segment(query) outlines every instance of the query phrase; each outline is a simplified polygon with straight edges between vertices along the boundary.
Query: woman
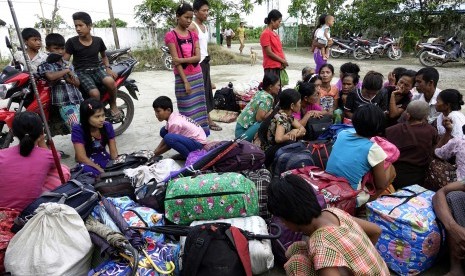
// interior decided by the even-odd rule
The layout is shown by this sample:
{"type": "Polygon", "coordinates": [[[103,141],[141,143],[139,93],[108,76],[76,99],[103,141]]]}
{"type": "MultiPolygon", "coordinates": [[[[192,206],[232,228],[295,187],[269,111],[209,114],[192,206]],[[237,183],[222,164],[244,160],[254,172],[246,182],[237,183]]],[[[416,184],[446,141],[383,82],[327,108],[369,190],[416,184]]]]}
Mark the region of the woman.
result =
{"type": "Polygon", "coordinates": [[[438,134],[441,136],[446,134],[446,130],[443,124],[444,118],[449,118],[452,122],[453,128],[451,134],[452,137],[459,138],[463,136],[462,128],[465,123],[465,115],[461,111],[461,107],[464,103],[463,99],[463,95],[457,90],[453,89],[447,89],[440,92],[437,98],[436,111],[441,113],[437,119],[437,124],[438,134]]]}
{"type": "Polygon", "coordinates": [[[322,84],[320,88],[320,104],[324,110],[331,114],[332,114],[335,109],[337,109],[338,100],[339,96],[339,92],[336,86],[330,84],[334,76],[334,67],[330,64],[325,64],[320,68],[319,73],[322,79],[322,84]]]}
{"type": "Polygon", "coordinates": [[[279,77],[282,69],[284,69],[289,65],[285,58],[282,46],[279,35],[275,32],[280,26],[282,19],[282,14],[277,10],[271,10],[268,15],[268,16],[264,21],[267,26],[262,33],[260,37],[260,43],[262,48],[263,56],[263,65],[265,73],[272,73],[279,77]]]}
{"type": "Polygon", "coordinates": [[[271,73],[265,73],[262,84],[260,89],[242,111],[238,117],[235,132],[235,138],[243,137],[246,140],[251,142],[258,130],[262,121],[265,120],[272,111],[273,107],[274,98],[280,90],[280,86],[279,77],[271,73]]]}
{"type": "Polygon", "coordinates": [[[19,140],[19,144],[6,149],[0,150],[0,177],[1,181],[0,190],[0,207],[12,208],[20,211],[27,207],[30,203],[41,195],[48,175],[55,167],[52,152],[47,147],[45,143],[42,120],[36,113],[25,111],[16,115],[13,121],[12,130],[14,134],[19,140]]]}
{"type": "Polygon", "coordinates": [[[387,95],[388,109],[388,127],[397,124],[399,119],[406,109],[412,98],[412,93],[410,92],[413,88],[415,83],[415,78],[416,72],[412,70],[406,70],[402,72],[396,85],[392,88],[390,87],[386,88],[387,95]]]}
{"type": "Polygon", "coordinates": [[[175,67],[173,71],[175,75],[175,92],[177,101],[178,109],[181,114],[194,120],[203,128],[207,136],[210,134],[207,111],[202,70],[199,64],[201,55],[200,56],[199,39],[197,33],[188,30],[193,18],[193,9],[190,4],[184,3],[177,8],[176,13],[177,24],[175,29],[165,34],[165,43],[168,47],[175,67]]]}
{"type": "Polygon", "coordinates": [[[103,172],[108,162],[117,158],[118,154],[116,145],[114,129],[111,123],[105,121],[104,107],[101,102],[92,98],[89,98],[80,105],[80,124],[73,126],[71,137],[75,151],[75,159],[83,168],[83,172],[89,172],[96,176],[103,172]],[[107,144],[109,149],[109,154],[106,150],[107,144]]]}
{"type": "Polygon", "coordinates": [[[301,96],[301,108],[300,112],[293,113],[293,118],[299,121],[301,125],[306,126],[309,119],[312,118],[320,118],[328,113],[322,110],[322,108],[319,104],[319,95],[316,91],[315,84],[306,82],[299,85],[298,89],[297,89],[301,96]]]}
{"type": "Polygon", "coordinates": [[[326,20],[326,14],[324,14],[319,17],[318,24],[313,34],[312,47],[313,55],[316,66],[315,71],[318,72],[320,71],[321,67],[327,63],[327,60],[325,60],[321,51],[320,48],[324,47],[325,45],[318,43],[316,36],[316,31],[324,25],[326,20]]]}

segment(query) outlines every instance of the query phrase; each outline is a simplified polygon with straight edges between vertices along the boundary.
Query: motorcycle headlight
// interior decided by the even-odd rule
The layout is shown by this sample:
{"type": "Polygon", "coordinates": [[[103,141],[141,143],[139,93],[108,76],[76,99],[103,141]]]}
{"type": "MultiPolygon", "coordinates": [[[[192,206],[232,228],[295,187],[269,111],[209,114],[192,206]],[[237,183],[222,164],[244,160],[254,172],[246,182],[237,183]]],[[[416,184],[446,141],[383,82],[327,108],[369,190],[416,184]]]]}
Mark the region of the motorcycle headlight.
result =
{"type": "Polygon", "coordinates": [[[5,99],[6,96],[9,89],[10,89],[16,84],[14,83],[8,83],[6,84],[0,84],[0,99],[5,99]]]}

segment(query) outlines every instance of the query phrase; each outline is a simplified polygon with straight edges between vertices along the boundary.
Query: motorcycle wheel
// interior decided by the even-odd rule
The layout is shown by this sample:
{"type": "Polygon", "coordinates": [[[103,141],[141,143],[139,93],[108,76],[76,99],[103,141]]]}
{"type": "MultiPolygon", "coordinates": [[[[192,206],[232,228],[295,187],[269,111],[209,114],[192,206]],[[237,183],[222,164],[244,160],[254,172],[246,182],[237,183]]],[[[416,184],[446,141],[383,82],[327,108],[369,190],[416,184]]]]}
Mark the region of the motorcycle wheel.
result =
{"type": "Polygon", "coordinates": [[[342,50],[340,46],[338,45],[332,45],[334,46],[330,47],[330,56],[333,58],[338,58],[342,55],[340,54],[342,53],[338,52],[333,51],[333,49],[342,50]]]}
{"type": "Polygon", "coordinates": [[[165,54],[164,54],[162,58],[163,63],[166,70],[172,71],[173,70],[172,59],[171,55],[165,54]]]}
{"type": "Polygon", "coordinates": [[[402,55],[402,50],[400,49],[393,50],[393,49],[394,48],[390,47],[387,52],[387,56],[392,60],[397,60],[401,59],[402,55]]]}
{"type": "Polygon", "coordinates": [[[117,93],[117,98],[116,102],[119,110],[123,112],[123,120],[120,122],[116,122],[111,120],[111,112],[108,105],[107,109],[106,107],[107,121],[113,124],[114,131],[116,136],[121,135],[130,125],[133,119],[134,115],[134,104],[132,98],[125,92],[118,90],[117,93]]]}
{"type": "Polygon", "coordinates": [[[1,133],[0,136],[0,149],[3,149],[8,148],[13,141],[14,137],[12,130],[7,131],[9,132],[1,133]]]}
{"type": "Polygon", "coordinates": [[[353,54],[354,58],[358,60],[362,60],[368,58],[369,56],[362,47],[358,47],[354,50],[353,54]]]}
{"type": "Polygon", "coordinates": [[[425,51],[421,53],[419,57],[419,60],[422,65],[426,67],[433,67],[441,65],[442,63],[437,60],[438,59],[433,58],[428,55],[428,51],[425,51]]]}

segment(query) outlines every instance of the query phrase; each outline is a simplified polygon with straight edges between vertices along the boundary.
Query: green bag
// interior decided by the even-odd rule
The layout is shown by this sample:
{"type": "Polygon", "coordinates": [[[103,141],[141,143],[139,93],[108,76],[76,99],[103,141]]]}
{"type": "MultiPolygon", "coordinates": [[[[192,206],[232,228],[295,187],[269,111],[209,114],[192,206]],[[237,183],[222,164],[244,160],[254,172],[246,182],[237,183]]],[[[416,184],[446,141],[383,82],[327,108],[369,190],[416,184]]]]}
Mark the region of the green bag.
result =
{"type": "Polygon", "coordinates": [[[196,220],[212,220],[229,218],[253,216],[258,215],[258,195],[254,183],[241,174],[237,173],[213,173],[192,177],[185,177],[172,180],[168,182],[165,200],[165,215],[167,219],[177,224],[187,225],[196,220]]]}
{"type": "Polygon", "coordinates": [[[285,69],[281,69],[280,72],[280,76],[281,86],[284,86],[289,84],[289,77],[285,69]]]}

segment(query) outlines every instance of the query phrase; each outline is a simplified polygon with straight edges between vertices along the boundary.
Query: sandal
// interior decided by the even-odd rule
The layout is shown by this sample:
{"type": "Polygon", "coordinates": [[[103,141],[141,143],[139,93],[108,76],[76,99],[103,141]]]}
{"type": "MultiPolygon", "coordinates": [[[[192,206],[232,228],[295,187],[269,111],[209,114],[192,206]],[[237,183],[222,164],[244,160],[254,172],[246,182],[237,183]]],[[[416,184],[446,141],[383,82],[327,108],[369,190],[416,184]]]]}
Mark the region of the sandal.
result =
{"type": "Polygon", "coordinates": [[[117,113],[114,113],[111,109],[111,119],[115,122],[121,122],[123,119],[124,114],[122,114],[124,113],[120,110],[119,109],[117,113]]]}
{"type": "Polygon", "coordinates": [[[213,125],[209,125],[210,130],[217,131],[221,131],[223,130],[222,127],[218,126],[220,125],[214,124],[213,125]]]}

